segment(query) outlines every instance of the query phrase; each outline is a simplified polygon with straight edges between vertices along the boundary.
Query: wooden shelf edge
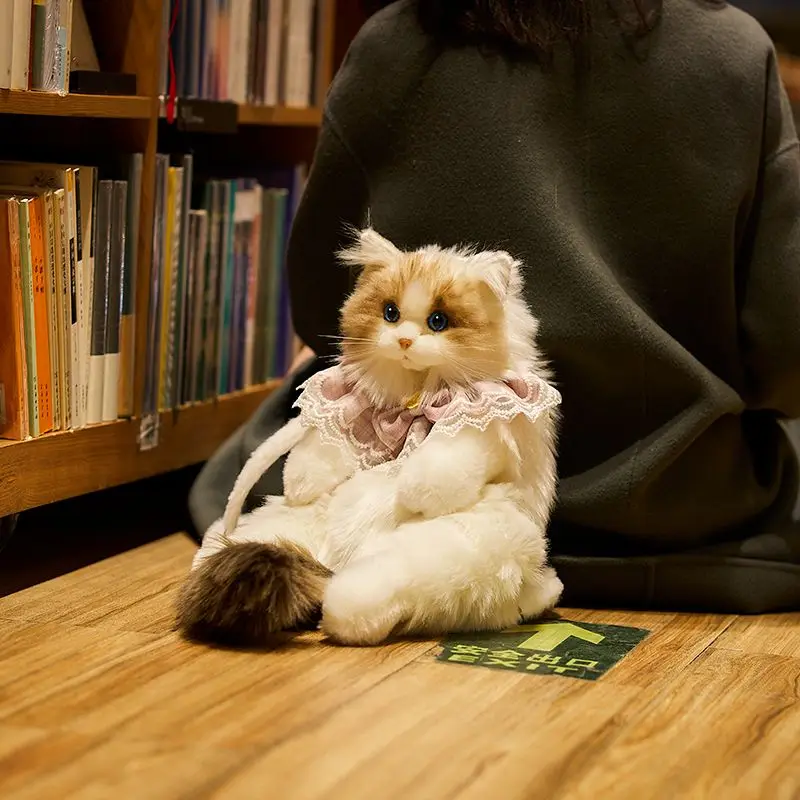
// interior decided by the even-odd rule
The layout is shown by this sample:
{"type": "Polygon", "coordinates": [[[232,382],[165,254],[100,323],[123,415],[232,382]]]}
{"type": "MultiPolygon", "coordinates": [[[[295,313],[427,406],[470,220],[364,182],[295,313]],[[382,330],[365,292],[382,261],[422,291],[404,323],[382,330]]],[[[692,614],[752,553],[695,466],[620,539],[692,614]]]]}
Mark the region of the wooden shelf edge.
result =
{"type": "Polygon", "coordinates": [[[88,427],[78,431],[60,432],[20,442],[0,441],[0,517],[58,501],[165,473],[205,461],[256,409],[281,382],[273,382],[211,401],[182,408],[177,412],[163,412],[160,419],[159,446],[143,453],[138,446],[139,420],[124,420],[88,427]]]}
{"type": "Polygon", "coordinates": [[[142,96],[119,96],[68,94],[63,96],[33,91],[18,91],[0,90],[0,114],[77,117],[132,119],[149,119],[152,109],[151,98],[142,96]]]}
{"type": "Polygon", "coordinates": [[[296,108],[244,105],[239,105],[238,120],[240,125],[249,125],[311,127],[319,127],[322,121],[322,109],[316,107],[306,108],[296,108]]]}

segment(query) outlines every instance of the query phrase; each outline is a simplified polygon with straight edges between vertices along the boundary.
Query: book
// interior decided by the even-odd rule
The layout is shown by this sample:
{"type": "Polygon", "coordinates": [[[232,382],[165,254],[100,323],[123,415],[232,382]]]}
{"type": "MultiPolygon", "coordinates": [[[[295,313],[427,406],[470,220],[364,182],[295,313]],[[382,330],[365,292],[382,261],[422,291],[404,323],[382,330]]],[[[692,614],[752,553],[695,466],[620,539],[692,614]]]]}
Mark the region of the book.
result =
{"type": "Polygon", "coordinates": [[[64,189],[59,188],[53,191],[53,199],[55,216],[56,260],[56,309],[58,333],[58,370],[61,396],[62,428],[68,431],[72,426],[72,390],[70,348],[70,331],[71,323],[70,308],[71,302],[69,256],[68,250],[66,197],[64,189]]]}
{"type": "MultiPolygon", "coordinates": [[[[167,172],[169,168],[168,157],[163,155],[156,155],[156,175],[152,250],[153,256],[149,297],[149,308],[146,353],[146,366],[142,407],[143,427],[146,428],[145,421],[151,418],[155,425],[159,402],[160,356],[161,350],[160,344],[162,297],[164,258],[164,243],[167,172]]],[[[145,430],[150,435],[151,430],[145,430]]]]}
{"type": "Polygon", "coordinates": [[[104,421],[111,421],[117,418],[119,406],[120,374],[120,339],[122,278],[126,249],[127,206],[128,188],[127,181],[113,181],[111,204],[111,211],[107,302],[108,308],[105,333],[103,406],[102,417],[104,421]]]}
{"type": "Polygon", "coordinates": [[[267,16],[267,35],[265,61],[265,76],[264,103],[268,106],[277,106],[280,98],[279,93],[281,66],[283,62],[282,50],[284,38],[284,21],[285,17],[284,8],[285,0],[269,0],[267,16]]]}
{"type": "Polygon", "coordinates": [[[83,348],[81,331],[82,287],[83,283],[77,263],[77,207],[75,185],[75,170],[67,168],[65,181],[66,215],[67,226],[66,230],[69,265],[70,313],[70,337],[72,416],[73,428],[78,429],[84,426],[86,416],[83,401],[85,394],[83,384],[83,348]]]}
{"type": "Polygon", "coordinates": [[[12,198],[1,198],[0,203],[0,342],[4,343],[0,350],[0,438],[21,440],[30,436],[27,393],[28,381],[25,336],[24,308],[26,301],[24,297],[19,244],[19,218],[18,201],[12,198]]]}
{"type": "Polygon", "coordinates": [[[36,332],[36,361],[39,401],[39,433],[47,433],[53,429],[53,417],[50,344],[45,271],[44,228],[44,208],[41,195],[24,200],[27,208],[27,231],[30,265],[32,274],[34,297],[34,316],[36,332]]]}
{"type": "Polygon", "coordinates": [[[89,425],[103,421],[105,374],[106,333],[109,315],[109,289],[111,270],[111,228],[113,183],[107,179],[99,181],[97,209],[97,245],[92,286],[93,298],[91,320],[89,358],[88,397],[86,421],[89,425]]]}
{"type": "Polygon", "coordinates": [[[118,415],[123,418],[132,416],[134,412],[134,402],[136,310],[136,282],[138,255],[138,238],[142,184],[143,154],[133,154],[130,159],[128,174],[128,194],[126,202],[127,211],[124,258],[122,264],[120,310],[120,374],[118,415]]]}
{"type": "Polygon", "coordinates": [[[83,325],[82,329],[83,347],[82,376],[84,414],[88,408],[89,364],[94,298],[94,277],[95,243],[94,227],[96,222],[95,197],[98,189],[97,172],[95,167],[82,166],[76,169],[77,218],[79,226],[78,231],[79,235],[76,241],[78,264],[82,277],[82,313],[83,325]]]}
{"type": "Polygon", "coordinates": [[[13,34],[13,18],[14,0],[0,0],[0,89],[11,89],[13,34]]]}
{"type": "Polygon", "coordinates": [[[10,89],[15,90],[28,90],[30,86],[30,57],[32,0],[14,0],[12,22],[12,56],[10,89]]]}
{"type": "Polygon", "coordinates": [[[190,273],[193,277],[193,286],[191,302],[191,334],[189,346],[189,390],[186,396],[186,401],[195,401],[202,400],[204,396],[202,380],[204,367],[204,316],[206,264],[208,229],[208,214],[206,210],[193,210],[190,217],[195,226],[191,238],[192,239],[190,273]]]}
{"type": "Polygon", "coordinates": [[[48,0],[32,0],[32,27],[30,47],[31,51],[31,62],[30,89],[45,89],[45,73],[46,69],[45,54],[47,34],[48,0]]]}
{"type": "Polygon", "coordinates": [[[314,7],[313,0],[291,0],[285,7],[285,25],[280,94],[281,102],[288,107],[307,108],[311,103],[313,47],[314,21],[314,7]]]}
{"type": "Polygon", "coordinates": [[[47,190],[41,196],[43,204],[43,227],[44,273],[49,333],[50,383],[52,391],[53,424],[52,429],[59,430],[62,426],[62,408],[61,375],[59,369],[59,340],[63,329],[59,328],[57,308],[58,303],[57,288],[56,226],[53,190],[47,190]]]}
{"type": "Polygon", "coordinates": [[[38,368],[39,362],[36,341],[37,329],[35,319],[35,296],[34,279],[31,250],[30,213],[31,199],[13,200],[18,210],[18,236],[20,268],[22,283],[24,334],[28,380],[27,384],[28,416],[31,435],[35,437],[39,436],[41,428],[41,415],[40,411],[41,397],[39,386],[38,368]]]}
{"type": "Polygon", "coordinates": [[[182,160],[182,175],[180,221],[180,228],[178,236],[179,248],[177,260],[178,273],[176,282],[175,321],[175,330],[171,404],[173,408],[179,406],[183,399],[184,375],[186,364],[185,354],[186,348],[186,329],[188,297],[190,284],[188,275],[189,267],[189,217],[193,176],[193,156],[185,155],[182,160]]]}

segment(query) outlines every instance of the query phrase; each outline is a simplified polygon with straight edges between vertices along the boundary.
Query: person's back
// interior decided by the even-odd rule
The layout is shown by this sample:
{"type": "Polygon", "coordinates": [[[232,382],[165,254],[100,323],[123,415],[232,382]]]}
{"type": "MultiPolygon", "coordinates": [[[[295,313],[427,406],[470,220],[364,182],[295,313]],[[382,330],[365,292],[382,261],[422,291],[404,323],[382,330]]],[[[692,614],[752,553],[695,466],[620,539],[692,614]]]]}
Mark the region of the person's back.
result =
{"type": "Polygon", "coordinates": [[[507,249],[528,264],[528,300],[542,324],[540,340],[565,398],[560,454],[561,495],[552,526],[553,549],[571,600],[758,610],[800,604],[800,539],[791,528],[790,514],[797,492],[797,463],[777,418],[800,416],[800,177],[797,138],[770,41],[755,21],[740,11],[695,0],[666,0],[661,20],[648,36],[626,41],[610,14],[596,19],[585,66],[577,65],[568,46],[556,46],[553,65],[472,45],[446,45],[420,26],[416,1],[402,0],[375,16],[358,37],[331,92],[318,155],[293,232],[289,258],[297,332],[319,353],[327,352],[348,280],[334,262],[348,224],[361,225],[368,214],[374,227],[402,247],[469,243],[507,249]]]}

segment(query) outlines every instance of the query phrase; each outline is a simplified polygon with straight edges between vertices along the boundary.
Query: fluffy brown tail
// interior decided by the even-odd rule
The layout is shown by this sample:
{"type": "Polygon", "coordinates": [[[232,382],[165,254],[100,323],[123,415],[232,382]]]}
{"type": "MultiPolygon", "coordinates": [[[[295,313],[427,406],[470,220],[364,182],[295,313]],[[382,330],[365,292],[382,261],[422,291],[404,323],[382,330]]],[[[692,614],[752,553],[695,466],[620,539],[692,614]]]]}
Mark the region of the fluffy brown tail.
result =
{"type": "Polygon", "coordinates": [[[210,557],[190,574],[179,595],[177,607],[177,626],[184,636],[193,640],[240,646],[267,645],[275,633],[307,626],[320,612],[325,585],[332,573],[315,559],[306,549],[286,541],[267,544],[255,543],[231,544],[210,557]]]}

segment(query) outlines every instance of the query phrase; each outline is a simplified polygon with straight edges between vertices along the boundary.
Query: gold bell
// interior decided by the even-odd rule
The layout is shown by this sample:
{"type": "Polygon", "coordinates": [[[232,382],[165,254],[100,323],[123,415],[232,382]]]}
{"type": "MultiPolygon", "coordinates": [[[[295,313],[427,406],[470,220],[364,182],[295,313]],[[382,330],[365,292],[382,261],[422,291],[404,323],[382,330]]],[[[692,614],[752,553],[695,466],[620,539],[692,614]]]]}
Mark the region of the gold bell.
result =
{"type": "Polygon", "coordinates": [[[405,406],[407,410],[414,410],[418,408],[420,404],[420,394],[419,392],[415,394],[407,401],[405,406]]]}

